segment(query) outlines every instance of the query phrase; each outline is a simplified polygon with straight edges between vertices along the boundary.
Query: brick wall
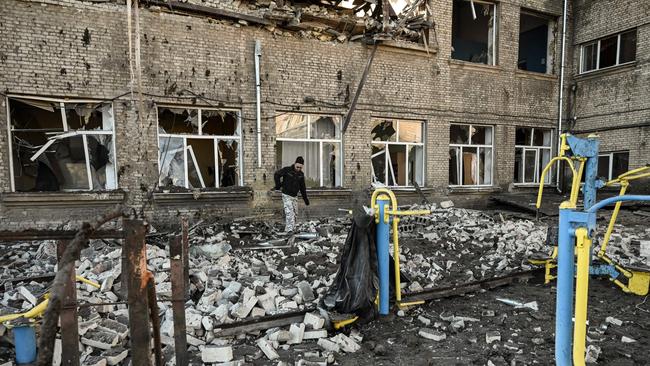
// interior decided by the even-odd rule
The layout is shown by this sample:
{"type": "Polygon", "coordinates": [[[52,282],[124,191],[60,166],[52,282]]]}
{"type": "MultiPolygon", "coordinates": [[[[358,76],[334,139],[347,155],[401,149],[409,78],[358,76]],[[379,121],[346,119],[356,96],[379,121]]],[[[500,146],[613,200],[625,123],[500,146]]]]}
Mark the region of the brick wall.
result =
{"type": "MultiPolygon", "coordinates": [[[[124,190],[124,202],[139,207],[147,200],[148,191],[158,181],[156,104],[174,104],[227,107],[240,110],[243,118],[242,130],[244,183],[253,190],[249,201],[235,202],[222,209],[223,203],[188,199],[185,206],[158,201],[146,207],[147,215],[171,223],[179,213],[199,215],[203,218],[244,215],[248,212],[276,212],[280,204],[267,194],[275,167],[275,142],[274,115],[295,109],[306,113],[325,113],[343,116],[347,110],[343,105],[355,92],[371,49],[360,43],[334,43],[302,38],[289,32],[272,32],[253,26],[242,26],[203,17],[172,14],[158,8],[140,9],[142,36],[143,115],[138,117],[130,96],[130,78],[127,37],[126,8],[118,1],[98,4],[72,0],[7,0],[0,2],[1,25],[0,30],[0,92],[74,98],[113,99],[115,109],[115,129],[120,188],[124,190]],[[262,168],[257,167],[253,52],[256,39],[262,43],[262,168]],[[317,103],[305,103],[305,97],[312,97],[317,103]]],[[[447,195],[449,123],[477,123],[495,125],[495,149],[494,182],[496,187],[507,187],[512,180],[515,126],[554,126],[556,117],[557,75],[535,75],[517,70],[517,49],[520,6],[557,16],[561,15],[561,1],[537,0],[498,2],[498,66],[483,66],[450,60],[451,48],[451,1],[434,0],[438,52],[380,46],[349,128],[343,138],[345,188],[357,192],[367,189],[371,180],[370,155],[370,120],[374,117],[416,119],[426,122],[426,185],[431,196],[447,195]]],[[[8,227],[49,221],[56,226],[88,218],[94,207],[44,210],[37,208],[8,209],[3,198],[0,202],[0,226],[8,227]]],[[[6,132],[0,138],[0,190],[4,198],[10,196],[9,151],[6,132]]],[[[346,190],[338,199],[317,199],[313,211],[321,213],[341,205],[349,194],[346,190]]],[[[6,107],[4,103],[0,113],[0,128],[7,128],[6,107]]],[[[59,207],[54,201],[47,207],[59,207]]]]}

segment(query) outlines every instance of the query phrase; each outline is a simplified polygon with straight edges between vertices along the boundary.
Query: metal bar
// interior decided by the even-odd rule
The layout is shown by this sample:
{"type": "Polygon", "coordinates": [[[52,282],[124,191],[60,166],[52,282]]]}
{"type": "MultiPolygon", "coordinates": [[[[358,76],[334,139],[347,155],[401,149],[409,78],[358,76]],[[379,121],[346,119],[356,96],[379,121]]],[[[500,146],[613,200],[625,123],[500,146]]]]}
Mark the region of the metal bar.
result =
{"type": "MultiPolygon", "coordinates": [[[[65,284],[64,290],[64,294],[61,305],[61,310],[60,315],[62,351],[61,356],[61,365],[68,366],[80,366],[79,343],[77,307],[76,283],[74,267],[71,267],[71,271],[67,274],[68,280],[65,284]]],[[[62,240],[57,243],[57,258],[59,261],[70,241],[62,240]]]]}
{"type": "Polygon", "coordinates": [[[153,332],[154,346],[155,362],[156,366],[163,366],[164,364],[162,352],[162,344],[160,330],[160,319],[155,286],[155,280],[153,275],[151,272],[147,272],[148,277],[147,284],[147,293],[150,310],[150,319],[152,324],[153,332]]]}
{"type": "Polygon", "coordinates": [[[350,122],[352,118],[353,113],[356,108],[357,103],[366,81],[377,50],[378,43],[375,41],[363,73],[360,81],[356,91],[350,108],[346,114],[343,126],[343,132],[345,133],[350,122]]]}
{"type": "Polygon", "coordinates": [[[559,226],[558,245],[557,268],[557,278],[555,346],[555,361],[558,366],[571,366],[572,362],[572,342],[573,326],[572,322],[573,312],[574,278],[574,242],[575,238],[571,232],[571,227],[570,218],[573,211],[569,209],[561,208],[559,211],[559,226]]]}
{"type": "Polygon", "coordinates": [[[126,233],[126,242],[124,246],[126,269],[123,273],[126,277],[129,318],[130,339],[132,360],[133,365],[151,366],[151,336],[149,320],[149,310],[147,292],[147,271],[145,237],[146,228],[142,220],[125,219],[123,222],[124,230],[126,233]]]}
{"type": "MultiPolygon", "coordinates": [[[[0,242],[26,241],[49,240],[73,240],[78,231],[70,230],[27,230],[19,232],[13,231],[0,230],[0,242]]],[[[120,239],[124,238],[124,232],[121,230],[104,230],[100,231],[96,231],[89,235],[89,239],[120,239]]]]}
{"type": "MultiPolygon", "coordinates": [[[[184,276],[187,266],[184,266],[183,250],[184,243],[183,236],[175,236],[171,238],[169,243],[170,249],[171,274],[172,292],[172,304],[174,328],[175,358],[176,357],[176,366],[188,366],[189,363],[187,349],[186,326],[185,314],[186,284],[187,277],[184,276]]],[[[187,221],[183,220],[183,232],[184,234],[187,221]]]]}
{"type": "Polygon", "coordinates": [[[573,336],[573,355],[574,365],[585,365],[585,360],[586,325],[587,319],[588,291],[589,276],[591,257],[591,241],[588,236],[586,227],[581,227],[576,230],[577,244],[577,268],[576,283],[575,306],[575,326],[573,336]]]}
{"type": "Polygon", "coordinates": [[[187,217],[183,216],[181,219],[182,233],[182,246],[181,257],[184,271],[183,275],[184,281],[184,297],[188,297],[189,295],[190,282],[189,277],[189,225],[187,217]]]}
{"type": "Polygon", "coordinates": [[[593,213],[600,209],[613,203],[627,201],[650,201],[650,195],[628,195],[624,196],[617,196],[605,199],[592,206],[588,211],[589,213],[593,213]]]}
{"type": "Polygon", "coordinates": [[[250,332],[284,326],[296,323],[302,322],[305,313],[316,310],[314,306],[309,307],[298,311],[288,313],[273,315],[227,324],[218,325],[215,330],[215,336],[220,337],[225,337],[243,334],[250,332]]]}
{"type": "Polygon", "coordinates": [[[379,220],[376,231],[377,251],[379,286],[379,315],[387,315],[389,312],[389,288],[390,284],[389,271],[390,262],[389,261],[389,224],[386,213],[385,215],[386,207],[391,202],[381,197],[376,200],[379,208],[379,220]]]}

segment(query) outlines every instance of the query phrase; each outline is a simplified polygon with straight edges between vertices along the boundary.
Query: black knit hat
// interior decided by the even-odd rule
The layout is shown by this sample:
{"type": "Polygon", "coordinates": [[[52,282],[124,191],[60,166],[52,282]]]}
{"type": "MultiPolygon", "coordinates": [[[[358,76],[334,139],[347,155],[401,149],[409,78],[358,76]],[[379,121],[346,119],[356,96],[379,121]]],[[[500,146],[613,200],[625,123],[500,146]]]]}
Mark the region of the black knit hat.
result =
{"type": "Polygon", "coordinates": [[[295,163],[299,164],[304,165],[304,160],[302,156],[298,156],[295,161],[295,163]]]}

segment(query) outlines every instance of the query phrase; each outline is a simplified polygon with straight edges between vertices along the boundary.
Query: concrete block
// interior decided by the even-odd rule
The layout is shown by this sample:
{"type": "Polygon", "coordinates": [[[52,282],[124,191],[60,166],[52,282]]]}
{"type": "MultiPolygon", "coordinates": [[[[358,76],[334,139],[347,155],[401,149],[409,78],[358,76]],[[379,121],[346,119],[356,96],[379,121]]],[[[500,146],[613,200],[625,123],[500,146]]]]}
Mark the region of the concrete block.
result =
{"type": "Polygon", "coordinates": [[[279,356],[269,341],[263,338],[257,341],[258,346],[269,360],[274,360],[278,358],[279,358],[279,356]]]}
{"type": "Polygon", "coordinates": [[[317,344],[326,351],[333,352],[340,352],[340,346],[336,343],[330,340],[325,338],[322,338],[318,340],[317,344]]]}
{"type": "Polygon", "coordinates": [[[494,342],[501,341],[501,336],[499,332],[497,331],[490,331],[485,334],[486,339],[486,343],[489,344],[493,343],[494,342]]]}
{"type": "Polygon", "coordinates": [[[306,313],[304,317],[303,323],[307,326],[314,330],[317,330],[323,328],[325,321],[325,319],[324,319],[318,315],[311,313],[306,313]]]}
{"type": "Polygon", "coordinates": [[[232,347],[228,346],[228,347],[207,346],[203,348],[201,354],[201,358],[204,363],[227,362],[233,360],[233,354],[232,347]]]}
{"type": "Polygon", "coordinates": [[[302,343],[305,330],[305,326],[304,322],[299,324],[292,324],[289,331],[291,334],[291,339],[286,343],[289,344],[298,344],[302,343]]]}
{"type": "Polygon", "coordinates": [[[419,330],[418,335],[419,335],[424,338],[438,342],[446,339],[446,334],[442,332],[434,330],[427,328],[423,328],[419,330]]]}
{"type": "Polygon", "coordinates": [[[100,348],[98,349],[108,350],[118,344],[119,338],[118,334],[112,332],[108,332],[99,330],[91,330],[86,333],[81,339],[81,343],[94,348],[100,348]]]}

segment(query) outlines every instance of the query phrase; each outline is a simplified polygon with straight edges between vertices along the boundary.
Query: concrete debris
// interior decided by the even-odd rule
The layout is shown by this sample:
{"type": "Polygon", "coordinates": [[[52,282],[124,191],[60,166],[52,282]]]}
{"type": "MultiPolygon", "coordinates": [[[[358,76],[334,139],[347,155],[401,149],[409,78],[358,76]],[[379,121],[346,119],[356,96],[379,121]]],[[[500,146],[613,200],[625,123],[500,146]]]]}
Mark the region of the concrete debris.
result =
{"type": "Polygon", "coordinates": [[[424,338],[435,341],[441,341],[446,339],[447,337],[445,333],[427,328],[423,328],[419,330],[418,334],[424,338]]]}
{"type": "Polygon", "coordinates": [[[337,343],[330,340],[328,339],[322,338],[317,341],[318,346],[322,347],[325,351],[334,352],[340,352],[340,347],[337,343]]]}
{"type": "Polygon", "coordinates": [[[362,347],[351,338],[342,333],[340,333],[335,336],[329,339],[331,340],[339,345],[340,349],[347,353],[353,353],[358,351],[362,347]]]}
{"type": "Polygon", "coordinates": [[[608,323],[618,326],[622,326],[623,325],[623,321],[613,317],[609,316],[608,316],[605,321],[608,323]]]}
{"type": "Polygon", "coordinates": [[[118,334],[112,332],[108,332],[99,330],[91,330],[84,335],[81,339],[81,343],[92,347],[101,349],[105,350],[109,350],[118,344],[119,338],[118,334]]]}
{"type": "Polygon", "coordinates": [[[600,355],[601,351],[601,347],[594,345],[588,345],[586,351],[585,363],[597,363],[597,361],[600,355]]]}
{"type": "Polygon", "coordinates": [[[227,362],[233,360],[233,351],[231,347],[205,346],[201,353],[201,360],[205,363],[227,362]]]}
{"type": "Polygon", "coordinates": [[[638,342],[634,339],[626,336],[622,336],[621,341],[621,342],[626,343],[633,343],[638,342]]]}
{"type": "Polygon", "coordinates": [[[305,325],[310,327],[310,329],[317,330],[322,329],[325,323],[325,319],[318,315],[311,313],[306,313],[303,322],[305,325]]]}
{"type": "Polygon", "coordinates": [[[494,342],[501,341],[501,336],[499,332],[497,331],[490,331],[485,334],[486,343],[489,344],[490,344],[494,342]]]}
{"type": "Polygon", "coordinates": [[[539,310],[537,302],[535,301],[524,303],[517,301],[509,299],[501,298],[496,298],[496,300],[515,307],[516,309],[522,308],[531,309],[529,310],[537,311],[539,310]]]}
{"type": "Polygon", "coordinates": [[[269,341],[265,339],[259,339],[257,342],[258,347],[259,347],[267,358],[272,361],[278,358],[279,358],[279,356],[275,349],[269,341]]]}

